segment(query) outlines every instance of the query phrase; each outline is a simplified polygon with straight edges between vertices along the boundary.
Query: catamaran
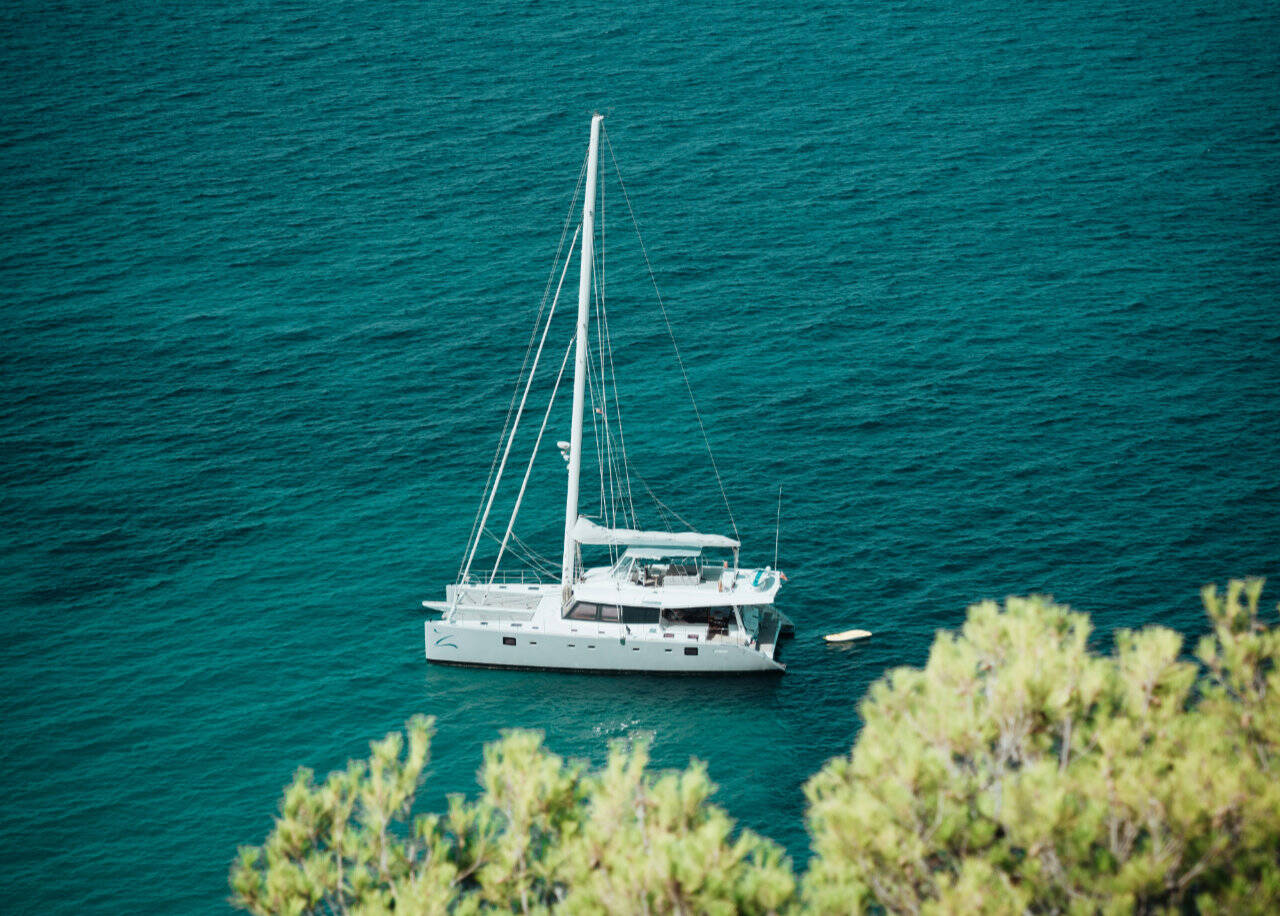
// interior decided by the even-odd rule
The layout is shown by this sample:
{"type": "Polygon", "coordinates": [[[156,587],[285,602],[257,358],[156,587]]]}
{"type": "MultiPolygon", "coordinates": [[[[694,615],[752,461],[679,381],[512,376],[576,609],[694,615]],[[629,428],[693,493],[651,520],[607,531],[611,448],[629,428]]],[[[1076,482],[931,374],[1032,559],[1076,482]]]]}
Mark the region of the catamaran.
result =
{"type": "MultiPolygon", "coordinates": [[[[606,379],[613,374],[612,355],[591,359],[590,319],[595,291],[597,342],[608,348],[607,318],[600,316],[601,293],[593,275],[599,157],[603,115],[595,114],[591,121],[581,222],[567,251],[581,238],[576,334],[568,345],[506,531],[500,539],[486,527],[569,267],[568,254],[516,409],[514,397],[457,582],[446,587],[444,601],[424,601],[423,606],[440,615],[425,621],[425,656],[434,663],[491,667],[627,673],[640,672],[689,674],[778,673],[786,669],[778,659],[779,640],[793,631],[791,621],[773,606],[785,576],[773,567],[741,568],[739,562],[740,543],[730,510],[735,537],[691,530],[645,530],[636,521],[629,466],[615,399],[608,398],[606,379]],[[499,573],[507,549],[518,549],[537,564],[513,528],[571,351],[574,357],[570,439],[557,443],[568,464],[561,569],[542,563],[546,582],[523,571],[516,577],[499,573]],[[579,512],[587,387],[593,403],[591,414],[601,472],[600,522],[579,512]],[[472,572],[481,538],[487,535],[500,542],[498,557],[487,575],[472,572]],[[583,547],[608,555],[608,563],[588,567],[583,562],[583,547]]],[[[712,455],[711,461],[723,497],[725,492],[712,455]]],[[[682,375],[685,369],[672,333],[682,375]]]]}

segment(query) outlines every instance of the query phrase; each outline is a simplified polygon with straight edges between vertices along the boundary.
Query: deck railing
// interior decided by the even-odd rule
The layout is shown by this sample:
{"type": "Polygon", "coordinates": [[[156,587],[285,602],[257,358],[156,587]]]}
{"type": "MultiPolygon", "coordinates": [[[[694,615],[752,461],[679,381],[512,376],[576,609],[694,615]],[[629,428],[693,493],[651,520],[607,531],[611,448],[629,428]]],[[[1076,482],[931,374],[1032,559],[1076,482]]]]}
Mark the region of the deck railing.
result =
{"type": "MultiPolygon", "coordinates": [[[[545,578],[526,570],[500,571],[491,579],[494,584],[513,584],[540,585],[549,582],[545,578]]],[[[470,575],[460,580],[458,584],[463,585],[475,586],[488,584],[490,580],[486,577],[480,577],[470,575]]]]}

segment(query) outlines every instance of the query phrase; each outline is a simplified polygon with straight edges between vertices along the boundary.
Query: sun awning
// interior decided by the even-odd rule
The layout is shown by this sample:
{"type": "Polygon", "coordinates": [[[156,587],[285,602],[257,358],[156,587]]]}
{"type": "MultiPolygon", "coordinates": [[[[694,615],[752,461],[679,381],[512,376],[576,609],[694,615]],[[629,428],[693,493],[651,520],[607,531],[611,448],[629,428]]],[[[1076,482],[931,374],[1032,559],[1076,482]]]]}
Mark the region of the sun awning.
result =
{"type": "Polygon", "coordinates": [[[740,545],[739,541],[723,535],[688,532],[651,531],[631,529],[605,528],[580,515],[573,530],[574,538],[579,544],[669,548],[710,548],[737,549],[740,545]]]}
{"type": "Polygon", "coordinates": [[[643,547],[627,546],[623,556],[644,560],[659,560],[674,557],[698,557],[701,553],[701,547],[643,547]]]}

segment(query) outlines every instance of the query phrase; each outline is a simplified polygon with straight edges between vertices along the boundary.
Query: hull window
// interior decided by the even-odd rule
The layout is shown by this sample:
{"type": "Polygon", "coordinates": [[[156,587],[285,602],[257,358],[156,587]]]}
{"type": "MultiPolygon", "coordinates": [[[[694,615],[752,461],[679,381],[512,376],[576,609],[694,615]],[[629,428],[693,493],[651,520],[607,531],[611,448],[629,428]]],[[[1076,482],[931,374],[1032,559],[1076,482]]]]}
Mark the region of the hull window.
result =
{"type": "Polygon", "coordinates": [[[588,621],[619,622],[630,625],[651,625],[659,623],[660,609],[655,607],[621,606],[588,602],[576,602],[565,615],[566,619],[588,621]]]}
{"type": "Polygon", "coordinates": [[[687,656],[697,656],[700,650],[696,647],[684,647],[684,654],[687,656]]]}
{"type": "Polygon", "coordinates": [[[621,610],[623,623],[631,625],[650,625],[659,623],[660,608],[655,607],[629,607],[623,606],[621,610]]]}
{"type": "Polygon", "coordinates": [[[508,646],[516,646],[516,638],[509,636],[503,636],[502,641],[503,645],[508,646]]]}
{"type": "Polygon", "coordinates": [[[734,619],[732,607],[723,606],[713,607],[671,608],[662,609],[662,619],[669,624],[679,624],[706,625],[710,623],[734,619]]]}

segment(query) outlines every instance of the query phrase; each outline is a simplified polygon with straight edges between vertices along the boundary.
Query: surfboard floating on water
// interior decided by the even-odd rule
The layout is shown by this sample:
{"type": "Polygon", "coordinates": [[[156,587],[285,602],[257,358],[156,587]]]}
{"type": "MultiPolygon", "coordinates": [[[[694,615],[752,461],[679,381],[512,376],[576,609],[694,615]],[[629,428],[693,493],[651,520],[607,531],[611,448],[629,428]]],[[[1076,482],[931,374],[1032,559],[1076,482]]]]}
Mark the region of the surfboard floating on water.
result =
{"type": "Polygon", "coordinates": [[[825,635],[824,640],[829,643],[842,643],[865,639],[872,636],[872,632],[861,629],[851,629],[842,632],[825,635]]]}

